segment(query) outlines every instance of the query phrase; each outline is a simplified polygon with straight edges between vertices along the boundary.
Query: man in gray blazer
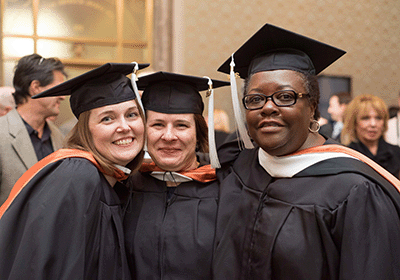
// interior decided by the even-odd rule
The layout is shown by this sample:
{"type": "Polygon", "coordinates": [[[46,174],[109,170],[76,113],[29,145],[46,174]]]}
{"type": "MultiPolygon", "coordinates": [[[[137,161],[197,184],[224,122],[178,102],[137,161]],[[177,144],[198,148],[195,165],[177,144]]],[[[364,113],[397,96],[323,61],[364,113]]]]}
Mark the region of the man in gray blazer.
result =
{"type": "Polygon", "coordinates": [[[39,160],[56,150],[62,147],[63,135],[54,124],[47,120],[50,117],[57,116],[60,111],[60,103],[66,97],[52,97],[40,99],[32,99],[31,96],[35,95],[45,90],[63,82],[66,76],[64,69],[64,65],[58,59],[52,58],[46,59],[37,54],[33,54],[21,58],[16,66],[13,81],[13,85],[15,89],[14,96],[16,108],[4,116],[0,117],[0,206],[6,200],[13,186],[20,176],[39,160]]]}

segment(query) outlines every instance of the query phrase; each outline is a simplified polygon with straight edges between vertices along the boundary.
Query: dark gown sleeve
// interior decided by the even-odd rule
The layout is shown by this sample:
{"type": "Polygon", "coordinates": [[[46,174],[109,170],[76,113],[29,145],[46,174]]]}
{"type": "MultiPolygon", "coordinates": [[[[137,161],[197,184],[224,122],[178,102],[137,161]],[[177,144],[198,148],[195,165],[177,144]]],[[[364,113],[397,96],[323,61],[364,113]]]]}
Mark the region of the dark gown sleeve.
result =
{"type": "Polygon", "coordinates": [[[232,215],[236,211],[239,204],[242,203],[243,197],[242,191],[243,187],[243,181],[233,169],[240,169],[242,173],[246,174],[249,177],[243,180],[251,179],[262,182],[266,185],[270,182],[271,178],[266,172],[259,172],[257,176],[253,176],[252,172],[255,167],[254,163],[257,159],[257,154],[256,150],[245,150],[239,153],[239,151],[233,148],[235,144],[231,142],[231,147],[230,151],[231,157],[226,157],[231,159],[234,154],[236,158],[232,166],[228,165],[223,165],[222,168],[217,170],[217,177],[220,185],[219,188],[219,197],[216,232],[215,239],[215,248],[217,247],[224,232],[227,227],[232,215]]]}
{"type": "MultiPolygon", "coordinates": [[[[383,191],[381,187],[366,180],[360,184],[354,185],[349,194],[337,208],[329,209],[325,207],[313,206],[313,212],[301,211],[299,207],[294,207],[276,237],[272,252],[271,271],[271,279],[335,279],[342,280],[346,279],[359,280],[388,279],[400,279],[400,262],[398,256],[400,245],[400,224],[397,212],[389,196],[383,191]]],[[[271,227],[271,222],[264,224],[265,228],[271,227]]],[[[338,185],[345,183],[340,180],[336,180],[338,185]]],[[[265,272],[261,270],[254,273],[265,272]]],[[[279,211],[275,216],[283,212],[279,211]]]]}
{"type": "Polygon", "coordinates": [[[239,155],[242,149],[240,148],[243,144],[236,139],[230,139],[232,140],[228,140],[219,147],[218,148],[217,153],[218,151],[219,162],[220,160],[221,165],[232,165],[239,155]]]}
{"type": "Polygon", "coordinates": [[[400,279],[400,259],[398,255],[400,251],[400,220],[394,204],[381,187],[371,182],[367,181],[361,185],[356,186],[352,189],[348,198],[337,210],[337,221],[333,229],[333,236],[342,233],[341,240],[337,240],[340,251],[340,268],[339,273],[340,279],[400,279]]]}
{"type": "MultiPolygon", "coordinates": [[[[106,182],[95,166],[82,159],[65,159],[47,166],[31,179],[7,210],[0,221],[0,274],[2,279],[102,279],[102,272],[98,272],[99,262],[102,263],[99,243],[109,244],[108,240],[114,236],[100,236],[104,233],[99,231],[102,215],[111,215],[114,210],[102,211],[101,190],[106,182]]],[[[110,247],[105,250],[115,250],[110,247]]]]}
{"type": "Polygon", "coordinates": [[[400,244],[399,194],[396,189],[381,177],[375,180],[374,176],[347,158],[328,160],[309,168],[292,178],[271,178],[256,161],[257,153],[253,151],[243,151],[220,186],[216,247],[213,263],[213,279],[377,279],[400,279],[400,260],[398,256],[400,244]]]}

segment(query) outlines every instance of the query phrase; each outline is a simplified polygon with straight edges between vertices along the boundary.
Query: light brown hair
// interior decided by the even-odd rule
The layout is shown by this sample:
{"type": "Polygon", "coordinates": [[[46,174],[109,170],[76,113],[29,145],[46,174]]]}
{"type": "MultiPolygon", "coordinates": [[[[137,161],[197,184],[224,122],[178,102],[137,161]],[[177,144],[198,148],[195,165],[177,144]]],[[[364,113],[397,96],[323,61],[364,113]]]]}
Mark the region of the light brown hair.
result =
{"type": "Polygon", "coordinates": [[[204,153],[208,153],[209,151],[208,138],[208,127],[206,122],[204,118],[201,114],[194,114],[194,118],[196,129],[197,150],[198,151],[204,153]]]}

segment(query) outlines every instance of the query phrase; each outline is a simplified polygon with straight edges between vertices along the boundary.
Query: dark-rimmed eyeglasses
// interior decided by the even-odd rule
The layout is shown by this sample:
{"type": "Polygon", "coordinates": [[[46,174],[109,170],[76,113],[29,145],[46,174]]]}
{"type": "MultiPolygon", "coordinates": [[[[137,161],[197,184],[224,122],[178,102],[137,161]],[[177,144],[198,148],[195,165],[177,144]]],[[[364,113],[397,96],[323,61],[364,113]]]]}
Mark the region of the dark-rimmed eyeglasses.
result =
{"type": "Polygon", "coordinates": [[[297,93],[293,90],[284,90],[278,91],[273,93],[273,94],[268,96],[264,94],[258,93],[260,94],[249,94],[243,97],[242,102],[243,100],[244,107],[248,110],[255,110],[263,108],[269,97],[275,105],[279,107],[285,107],[294,105],[296,103],[297,99],[302,97],[305,93],[297,93]]]}

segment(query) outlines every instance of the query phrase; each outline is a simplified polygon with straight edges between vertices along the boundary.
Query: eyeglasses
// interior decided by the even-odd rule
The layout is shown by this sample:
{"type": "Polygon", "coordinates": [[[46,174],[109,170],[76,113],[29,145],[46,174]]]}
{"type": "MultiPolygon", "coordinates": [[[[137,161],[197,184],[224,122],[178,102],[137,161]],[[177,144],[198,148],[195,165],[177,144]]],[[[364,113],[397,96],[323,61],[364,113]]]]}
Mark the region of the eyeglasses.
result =
{"type": "Polygon", "coordinates": [[[263,94],[251,94],[244,96],[242,100],[245,108],[248,110],[255,110],[263,108],[269,97],[275,105],[279,107],[286,107],[294,105],[296,103],[297,99],[302,97],[305,93],[297,93],[292,90],[283,90],[279,91],[273,93],[273,94],[268,96],[263,94]]]}

